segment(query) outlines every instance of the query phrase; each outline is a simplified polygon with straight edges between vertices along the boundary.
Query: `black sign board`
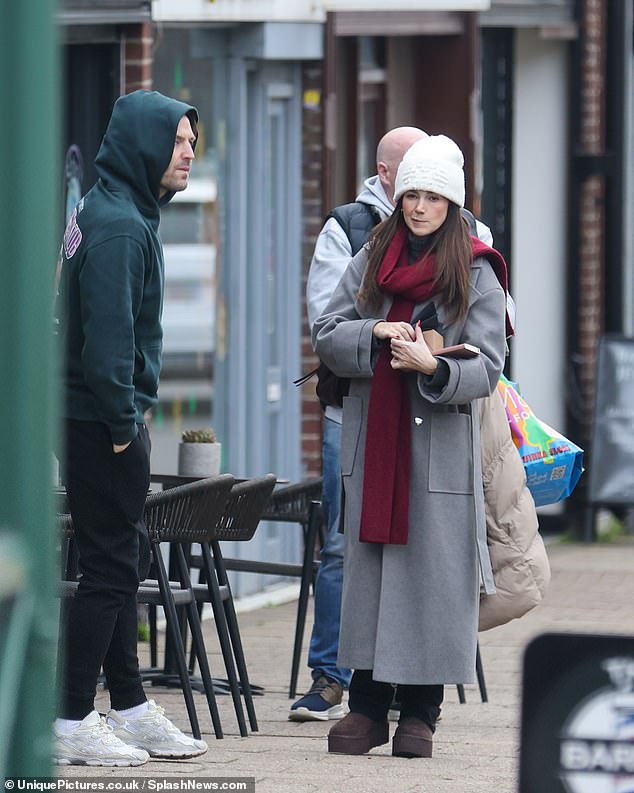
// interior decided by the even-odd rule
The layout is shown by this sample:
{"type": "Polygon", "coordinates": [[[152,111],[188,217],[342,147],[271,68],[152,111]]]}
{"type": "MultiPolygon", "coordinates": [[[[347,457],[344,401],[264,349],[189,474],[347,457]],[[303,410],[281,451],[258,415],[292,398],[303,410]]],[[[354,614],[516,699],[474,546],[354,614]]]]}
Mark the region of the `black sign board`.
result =
{"type": "Polygon", "coordinates": [[[607,335],[600,340],[596,381],[597,387],[593,428],[592,454],[589,475],[589,499],[592,504],[608,504],[634,505],[634,338],[607,335]]]}
{"type": "Polygon", "coordinates": [[[532,641],[524,655],[520,763],[520,793],[634,793],[634,637],[567,634],[545,634],[532,641]]]}

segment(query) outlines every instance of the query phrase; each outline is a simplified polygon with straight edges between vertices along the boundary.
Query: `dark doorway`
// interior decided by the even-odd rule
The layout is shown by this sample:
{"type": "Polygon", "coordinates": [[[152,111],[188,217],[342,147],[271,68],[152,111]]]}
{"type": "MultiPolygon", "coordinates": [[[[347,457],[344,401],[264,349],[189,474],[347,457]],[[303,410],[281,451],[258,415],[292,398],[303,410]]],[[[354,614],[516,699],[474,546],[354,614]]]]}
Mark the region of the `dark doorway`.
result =
{"type": "Polygon", "coordinates": [[[511,247],[512,135],[512,91],[514,54],[513,49],[513,29],[492,29],[482,31],[482,101],[483,123],[483,185],[481,218],[491,228],[495,246],[510,263],[511,247]]]}
{"type": "Polygon", "coordinates": [[[64,126],[62,132],[62,164],[70,145],[78,146],[83,163],[83,174],[81,182],[82,195],[95,183],[97,176],[93,162],[100,145],[115,100],[119,94],[119,43],[83,43],[67,45],[64,49],[64,126]]]}

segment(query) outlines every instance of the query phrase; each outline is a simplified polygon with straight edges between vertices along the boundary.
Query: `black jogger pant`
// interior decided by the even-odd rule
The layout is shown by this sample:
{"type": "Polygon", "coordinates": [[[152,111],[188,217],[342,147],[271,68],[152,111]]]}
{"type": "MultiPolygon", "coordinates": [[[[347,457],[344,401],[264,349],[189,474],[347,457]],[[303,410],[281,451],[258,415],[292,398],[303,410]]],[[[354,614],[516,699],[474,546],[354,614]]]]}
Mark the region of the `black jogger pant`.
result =
{"type": "Polygon", "coordinates": [[[140,580],[146,578],[150,561],[149,541],[143,520],[143,511],[150,480],[150,439],[145,425],[138,425],[138,435],[123,452],[115,455],[107,426],[97,422],[67,420],[65,458],[62,469],[79,555],[80,584],[68,608],[65,630],[64,665],[61,675],[61,718],[82,720],[93,709],[98,677],[102,668],[106,677],[112,708],[119,709],[132,707],[145,701],[137,655],[137,615],[136,594],[140,580]]]}
{"type": "MultiPolygon", "coordinates": [[[[372,670],[354,670],[349,689],[349,711],[360,713],[376,721],[383,722],[386,718],[395,693],[392,684],[373,680],[372,670]]],[[[400,718],[415,717],[424,721],[434,730],[444,695],[444,685],[408,685],[398,684],[395,694],[400,705],[400,718]]]]}

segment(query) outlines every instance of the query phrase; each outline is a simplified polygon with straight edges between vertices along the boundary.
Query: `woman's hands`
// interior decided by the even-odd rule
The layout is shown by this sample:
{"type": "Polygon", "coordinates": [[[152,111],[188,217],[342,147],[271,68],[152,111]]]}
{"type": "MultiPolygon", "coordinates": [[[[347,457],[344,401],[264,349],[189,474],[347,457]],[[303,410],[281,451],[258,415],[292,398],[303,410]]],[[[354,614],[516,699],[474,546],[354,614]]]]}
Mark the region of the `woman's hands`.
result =
{"type": "MultiPolygon", "coordinates": [[[[433,356],[426,343],[419,323],[417,323],[415,329],[408,325],[410,333],[405,336],[390,336],[390,343],[392,356],[391,365],[393,369],[408,371],[419,371],[427,375],[435,374],[438,364],[437,359],[433,356]]],[[[402,325],[407,323],[387,323],[378,324],[393,325],[402,325]]]]}
{"type": "Polygon", "coordinates": [[[416,337],[414,329],[410,323],[402,321],[396,322],[380,321],[373,327],[373,333],[376,338],[382,340],[390,340],[394,339],[409,340],[415,340],[416,337]]]}

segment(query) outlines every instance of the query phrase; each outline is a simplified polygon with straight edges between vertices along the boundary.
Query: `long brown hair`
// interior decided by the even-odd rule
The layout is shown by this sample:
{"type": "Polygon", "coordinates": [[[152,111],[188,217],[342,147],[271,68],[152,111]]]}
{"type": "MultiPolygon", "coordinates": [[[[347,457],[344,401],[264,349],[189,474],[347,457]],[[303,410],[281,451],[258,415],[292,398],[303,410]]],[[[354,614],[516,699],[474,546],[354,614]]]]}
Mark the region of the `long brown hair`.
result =
{"type": "MultiPolygon", "coordinates": [[[[437,271],[436,283],[442,304],[446,307],[449,319],[455,321],[465,317],[469,303],[469,280],[472,261],[472,249],[468,227],[456,204],[449,202],[447,216],[441,227],[429,237],[429,246],[423,259],[433,253],[436,259],[437,271]]],[[[405,225],[402,212],[402,199],[399,199],[392,215],[374,228],[369,237],[368,263],[358,298],[371,310],[378,310],[383,302],[384,294],[379,287],[377,279],[380,266],[391,242],[399,227],[405,225]]]]}

